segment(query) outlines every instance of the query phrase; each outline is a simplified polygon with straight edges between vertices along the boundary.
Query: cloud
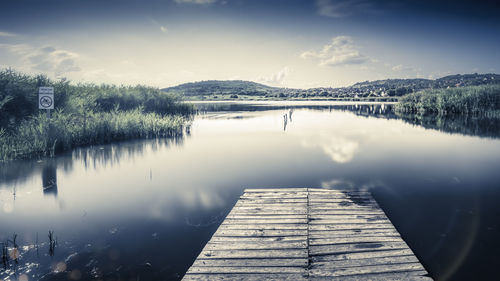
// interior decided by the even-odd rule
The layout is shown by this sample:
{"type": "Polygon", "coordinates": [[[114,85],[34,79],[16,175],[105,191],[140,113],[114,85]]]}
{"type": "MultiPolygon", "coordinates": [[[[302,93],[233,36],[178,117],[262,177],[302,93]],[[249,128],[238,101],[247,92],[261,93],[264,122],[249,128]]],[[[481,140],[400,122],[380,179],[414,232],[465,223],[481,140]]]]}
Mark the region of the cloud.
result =
{"type": "Polygon", "coordinates": [[[415,72],[421,71],[421,69],[407,66],[400,64],[398,65],[396,65],[391,68],[393,71],[402,72],[414,71],[415,72]]]}
{"type": "Polygon", "coordinates": [[[13,33],[5,32],[0,31],[0,37],[12,37],[17,36],[17,35],[13,33]]]}
{"type": "Polygon", "coordinates": [[[77,72],[82,69],[77,64],[78,54],[65,50],[56,48],[52,46],[39,47],[35,47],[25,44],[0,44],[0,48],[6,49],[10,54],[18,56],[21,66],[29,71],[39,71],[59,77],[72,72],[77,72]]]}
{"type": "Polygon", "coordinates": [[[334,189],[344,191],[368,191],[372,190],[376,188],[383,188],[388,189],[388,186],[384,182],[377,180],[371,180],[367,182],[363,183],[356,183],[350,180],[336,178],[329,181],[323,181],[320,186],[325,189],[334,189]]]}
{"type": "Polygon", "coordinates": [[[324,153],[330,157],[332,161],[341,164],[350,162],[359,149],[359,143],[353,140],[344,137],[330,136],[320,136],[313,140],[305,140],[301,143],[305,147],[311,147],[313,148],[318,147],[322,149],[324,153]]]}
{"type": "Polygon", "coordinates": [[[169,30],[164,26],[160,26],[160,28],[161,32],[165,33],[169,30]]]}
{"type": "Polygon", "coordinates": [[[299,56],[304,59],[319,59],[320,61],[319,65],[324,66],[337,66],[344,65],[361,64],[366,63],[371,61],[371,59],[364,55],[354,46],[352,38],[348,36],[337,36],[332,39],[331,43],[326,45],[319,51],[305,51],[299,56]]]}
{"type": "Polygon", "coordinates": [[[316,6],[320,15],[335,18],[339,18],[351,16],[357,14],[361,14],[374,13],[378,12],[378,10],[371,1],[365,0],[316,0],[316,6]]]}
{"type": "Polygon", "coordinates": [[[393,65],[392,70],[397,71],[402,71],[404,68],[404,66],[400,64],[395,66],[394,67],[393,65]]]}
{"type": "Polygon", "coordinates": [[[176,3],[183,4],[187,3],[188,4],[211,4],[217,2],[217,0],[174,0],[176,3]]]}
{"type": "Polygon", "coordinates": [[[288,67],[284,67],[279,71],[267,77],[261,77],[257,79],[260,82],[276,86],[280,86],[284,84],[285,79],[286,79],[290,72],[290,70],[288,67]]]}

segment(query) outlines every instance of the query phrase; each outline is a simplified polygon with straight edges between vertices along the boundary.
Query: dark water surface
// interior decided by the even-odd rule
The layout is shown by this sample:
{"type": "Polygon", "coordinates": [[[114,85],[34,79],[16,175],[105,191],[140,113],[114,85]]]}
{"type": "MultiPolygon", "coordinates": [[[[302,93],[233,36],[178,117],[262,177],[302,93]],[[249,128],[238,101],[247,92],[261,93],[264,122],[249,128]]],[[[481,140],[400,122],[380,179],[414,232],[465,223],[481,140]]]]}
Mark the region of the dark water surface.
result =
{"type": "Polygon", "coordinates": [[[6,269],[1,262],[0,280],[173,280],[180,279],[240,196],[244,188],[287,187],[316,187],[355,190],[370,190],[385,212],[433,277],[439,280],[492,280],[497,278],[500,258],[500,133],[498,120],[477,120],[473,118],[442,120],[408,117],[401,119],[390,110],[391,105],[344,105],[328,103],[295,103],[293,107],[285,103],[276,102],[261,104],[197,104],[201,113],[196,116],[189,134],[179,139],[133,141],[118,144],[79,149],[52,159],[0,163],[0,242],[7,242],[9,255],[6,269]],[[18,255],[13,247],[13,234],[17,234],[18,255]],[[58,241],[50,247],[49,230],[58,241]]]}

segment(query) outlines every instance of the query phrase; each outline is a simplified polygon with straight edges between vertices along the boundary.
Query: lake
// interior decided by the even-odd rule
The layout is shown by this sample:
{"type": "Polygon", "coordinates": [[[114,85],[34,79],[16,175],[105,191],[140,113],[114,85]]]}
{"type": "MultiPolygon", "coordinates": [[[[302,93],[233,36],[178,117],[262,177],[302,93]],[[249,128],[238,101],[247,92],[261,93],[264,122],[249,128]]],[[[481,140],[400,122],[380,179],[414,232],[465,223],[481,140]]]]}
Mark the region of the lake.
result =
{"type": "Polygon", "coordinates": [[[0,242],[7,243],[11,253],[5,267],[1,263],[0,280],[177,280],[181,278],[242,193],[245,188],[313,187],[371,191],[374,197],[433,278],[437,280],[492,280],[498,275],[500,239],[500,121],[474,118],[457,118],[439,119],[410,116],[402,117],[393,113],[391,104],[315,102],[214,102],[196,104],[199,110],[190,128],[183,137],[172,139],[141,140],[77,149],[54,158],[0,163],[0,242]],[[18,251],[12,251],[15,233],[18,251]]]}

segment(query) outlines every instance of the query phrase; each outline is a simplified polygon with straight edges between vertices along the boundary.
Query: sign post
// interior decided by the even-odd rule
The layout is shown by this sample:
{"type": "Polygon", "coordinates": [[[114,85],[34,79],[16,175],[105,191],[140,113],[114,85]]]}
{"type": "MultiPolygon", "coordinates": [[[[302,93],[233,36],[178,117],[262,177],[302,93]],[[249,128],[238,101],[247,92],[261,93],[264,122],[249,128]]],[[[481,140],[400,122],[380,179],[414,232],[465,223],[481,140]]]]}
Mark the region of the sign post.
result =
{"type": "Polygon", "coordinates": [[[55,108],[54,107],[54,88],[52,87],[39,87],[39,94],[38,98],[39,104],[39,109],[43,109],[47,110],[47,117],[50,118],[50,110],[55,108]]]}

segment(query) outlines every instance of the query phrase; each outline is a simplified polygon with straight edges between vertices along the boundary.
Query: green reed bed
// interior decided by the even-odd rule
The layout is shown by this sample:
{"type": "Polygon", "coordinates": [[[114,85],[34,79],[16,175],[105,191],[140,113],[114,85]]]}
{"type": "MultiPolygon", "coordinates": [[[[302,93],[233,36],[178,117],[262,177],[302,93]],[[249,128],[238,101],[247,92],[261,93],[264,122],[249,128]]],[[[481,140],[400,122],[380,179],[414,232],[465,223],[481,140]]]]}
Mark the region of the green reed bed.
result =
{"type": "Polygon", "coordinates": [[[407,95],[401,98],[395,108],[396,113],[409,114],[428,114],[451,115],[457,114],[478,115],[500,116],[500,84],[491,85],[473,86],[456,88],[440,89],[430,89],[407,95]]]}
{"type": "Polygon", "coordinates": [[[180,96],[163,92],[156,88],[139,85],[135,86],[125,86],[85,84],[72,84],[64,79],[53,81],[42,75],[31,76],[8,69],[0,71],[0,160],[50,156],[58,152],[84,145],[100,144],[129,139],[178,136],[182,134],[184,127],[189,125],[190,117],[194,110],[191,104],[184,103],[180,96]],[[45,112],[38,110],[38,90],[39,86],[53,86],[55,90],[55,107],[49,120],[45,112]]]}
{"type": "Polygon", "coordinates": [[[101,144],[130,139],[164,137],[179,136],[183,134],[183,129],[189,121],[187,117],[179,115],[162,115],[155,113],[146,113],[139,109],[127,111],[114,110],[110,112],[100,112],[87,115],[85,123],[82,116],[55,112],[50,120],[45,114],[39,114],[21,122],[15,130],[8,132],[4,129],[0,129],[0,160],[38,157],[36,156],[52,156],[57,152],[67,150],[79,146],[97,144],[101,144]]]}

